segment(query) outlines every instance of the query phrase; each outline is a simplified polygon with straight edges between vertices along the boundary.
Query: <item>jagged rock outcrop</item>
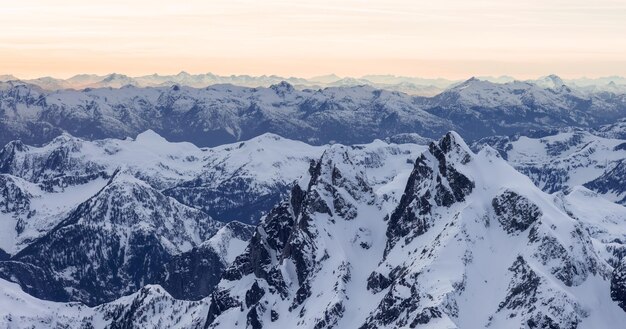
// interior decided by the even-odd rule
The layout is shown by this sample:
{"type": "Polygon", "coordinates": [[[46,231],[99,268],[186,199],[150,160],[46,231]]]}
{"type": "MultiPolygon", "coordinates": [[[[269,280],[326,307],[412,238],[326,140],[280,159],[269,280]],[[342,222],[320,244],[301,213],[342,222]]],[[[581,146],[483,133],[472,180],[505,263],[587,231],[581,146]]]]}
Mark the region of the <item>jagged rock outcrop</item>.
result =
{"type": "MultiPolygon", "coordinates": [[[[149,286],[138,292],[94,308],[73,304],[53,304],[29,300],[45,314],[62,309],[68,316],[61,323],[72,329],[88,323],[133,328],[149,326],[204,328],[411,328],[426,327],[467,328],[602,328],[626,321],[622,295],[626,233],[626,209],[581,186],[553,194],[544,193],[528,178],[511,167],[494,148],[486,147],[474,154],[457,133],[452,132],[415,154],[403,147],[380,144],[376,147],[333,145],[309,165],[309,172],[292,184],[289,194],[266,214],[255,229],[233,223],[229,234],[224,226],[204,244],[200,239],[182,239],[174,224],[160,221],[156,232],[143,227],[145,237],[158,236],[171,242],[159,245],[146,239],[123,246],[131,254],[139,251],[132,245],[178,248],[176,252],[156,253],[149,261],[159,261],[166,272],[150,271],[170,291],[196,299],[216,276],[208,276],[199,259],[226,264],[220,281],[207,298],[192,302],[176,301],[160,287],[149,286]],[[200,281],[187,285],[180,284],[188,279],[200,281]],[[248,242],[243,242],[245,234],[253,234],[248,242]]],[[[26,270],[31,264],[16,258],[24,252],[28,261],[36,254],[57,255],[54,244],[44,244],[43,253],[29,253],[30,246],[3,263],[38,276],[59,273],[39,266],[26,270]]],[[[192,218],[202,212],[183,206],[161,193],[155,200],[166,201],[192,218]]],[[[87,209],[118,209],[99,193],[87,209]]],[[[25,324],[35,319],[13,310],[25,324]]],[[[136,179],[128,176],[123,186],[137,186],[136,179]]],[[[115,195],[153,195],[143,190],[115,195]]],[[[25,294],[14,292],[7,297],[23,301],[25,294]]],[[[109,224],[121,225],[126,222],[118,218],[109,224]]],[[[8,292],[16,289],[1,282],[8,292]]],[[[44,315],[40,323],[52,323],[44,315]]],[[[81,218],[90,219],[87,210],[81,218]]],[[[69,225],[63,221],[58,230],[69,225]]],[[[567,147],[553,152],[567,152],[567,147]]]]}
{"type": "Polygon", "coordinates": [[[157,282],[162,285],[165,290],[175,298],[189,300],[199,300],[209,295],[219,282],[224,271],[238,254],[242,252],[250,239],[254,230],[253,226],[234,221],[226,224],[207,241],[188,251],[172,256],[157,282]]]}
{"type": "Polygon", "coordinates": [[[616,301],[621,308],[626,312],[626,258],[624,258],[614,270],[612,274],[611,281],[611,290],[610,292],[612,300],[616,301]]]}
{"type": "Polygon", "coordinates": [[[311,168],[309,183],[296,185],[288,198],[268,214],[257,229],[247,249],[229,268],[211,299],[206,326],[210,328],[235,327],[266,328],[297,326],[321,328],[357,327],[364,328],[431,327],[484,327],[575,328],[587,321],[608,324],[599,313],[624,319],[626,314],[617,306],[597,310],[588,295],[579,293],[583,287],[593,287],[593,297],[612,304],[608,289],[613,269],[608,263],[615,257],[596,247],[602,245],[599,235],[590,234],[591,221],[574,215],[580,212],[538,190],[531,181],[508,165],[494,149],[487,148],[475,155],[457,134],[449,133],[418,157],[405,185],[404,193],[393,208],[371,188],[368,177],[360,175],[348,152],[325,153],[311,168]]]}
{"type": "Polygon", "coordinates": [[[459,144],[460,137],[454,133],[449,133],[437,143],[431,143],[427,152],[423,153],[416,161],[413,171],[409,177],[406,188],[398,206],[391,215],[386,233],[388,240],[387,252],[395,245],[397,241],[403,238],[408,242],[416,236],[425,233],[435,219],[431,210],[436,207],[450,207],[454,202],[464,201],[464,197],[470,193],[474,187],[474,183],[465,176],[457,171],[449,162],[460,161],[463,165],[470,161],[470,155],[463,149],[464,145],[459,144]]]}
{"type": "Polygon", "coordinates": [[[515,233],[524,231],[530,227],[534,222],[538,220],[542,214],[538,207],[526,198],[512,191],[506,191],[492,199],[492,205],[495,211],[498,220],[505,230],[509,233],[515,233]]]}
{"type": "Polygon", "coordinates": [[[333,245],[337,243],[353,244],[367,254],[370,250],[372,232],[353,221],[373,210],[380,213],[380,205],[364,173],[356,167],[350,149],[342,146],[335,146],[325,152],[319,161],[313,162],[309,170],[310,180],[304,187],[298,184],[293,187],[289,198],[270,211],[259,226],[245,252],[237,258],[224,275],[224,280],[213,297],[212,304],[221,306],[212,307],[209,312],[207,327],[220,326],[219,317],[225,312],[231,312],[232,307],[240,307],[246,315],[246,323],[254,328],[260,328],[280,320],[281,314],[286,311],[317,328],[331,327],[336,325],[343,315],[346,286],[352,280],[353,260],[335,252],[333,245]],[[238,284],[245,278],[252,278],[250,285],[241,296],[233,292],[229,286],[238,284]],[[354,237],[349,241],[332,241],[337,228],[354,237]],[[332,289],[325,292],[311,289],[320,284],[320,280],[327,280],[332,289]],[[321,313],[315,312],[307,313],[308,306],[325,305],[330,302],[321,313]],[[326,277],[332,270],[333,276],[326,277]]]}

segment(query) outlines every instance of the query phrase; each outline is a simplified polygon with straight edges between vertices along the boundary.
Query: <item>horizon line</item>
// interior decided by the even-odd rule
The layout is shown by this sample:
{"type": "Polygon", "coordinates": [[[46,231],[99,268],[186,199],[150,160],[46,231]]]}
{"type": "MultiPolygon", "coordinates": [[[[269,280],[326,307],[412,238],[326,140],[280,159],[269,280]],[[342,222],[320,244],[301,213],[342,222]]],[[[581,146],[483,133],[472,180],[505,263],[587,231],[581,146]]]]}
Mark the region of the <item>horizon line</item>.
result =
{"type": "Polygon", "coordinates": [[[40,75],[28,77],[21,77],[12,73],[0,73],[0,76],[10,76],[15,78],[19,81],[26,80],[34,80],[46,78],[51,78],[57,80],[68,80],[83,75],[106,77],[114,75],[118,75],[133,78],[138,78],[154,76],[166,77],[187,74],[192,76],[205,75],[213,75],[217,77],[250,77],[254,78],[271,77],[286,79],[297,79],[310,80],[316,78],[331,76],[336,76],[339,80],[348,78],[361,79],[366,79],[373,76],[431,80],[465,81],[473,78],[480,79],[490,78],[495,79],[509,78],[515,81],[524,81],[535,80],[552,76],[555,76],[565,80],[595,79],[626,78],[625,76],[619,74],[601,75],[578,75],[574,77],[564,77],[556,73],[552,73],[534,76],[533,78],[519,78],[514,75],[507,74],[491,75],[468,75],[464,78],[454,78],[442,76],[431,77],[427,76],[411,75],[401,75],[390,73],[375,73],[359,75],[342,75],[331,72],[329,73],[307,76],[291,75],[269,74],[248,74],[244,73],[238,74],[234,73],[230,74],[219,74],[207,71],[196,73],[192,73],[186,70],[182,70],[175,73],[170,73],[156,72],[145,74],[136,75],[124,73],[117,71],[106,73],[95,73],[91,72],[77,73],[61,77],[58,75],[40,75]]]}

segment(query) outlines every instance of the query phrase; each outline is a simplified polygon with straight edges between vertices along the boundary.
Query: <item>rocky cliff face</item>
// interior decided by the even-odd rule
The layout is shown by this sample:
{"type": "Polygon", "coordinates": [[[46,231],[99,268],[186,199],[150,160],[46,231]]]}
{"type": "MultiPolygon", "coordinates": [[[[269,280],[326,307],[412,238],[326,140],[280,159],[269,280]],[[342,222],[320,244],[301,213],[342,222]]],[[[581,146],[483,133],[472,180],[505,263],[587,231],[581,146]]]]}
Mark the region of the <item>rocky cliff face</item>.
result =
{"type": "Polygon", "coordinates": [[[591,227],[605,227],[601,219],[579,218],[572,209],[537,189],[530,180],[514,170],[492,149],[488,148],[477,154],[473,153],[457,134],[450,133],[418,157],[396,208],[386,213],[386,201],[375,193],[366,176],[351,160],[350,153],[337,148],[324,154],[312,167],[310,182],[295,187],[288,199],[273,209],[258,227],[247,249],[229,268],[211,298],[206,325],[211,328],[236,327],[268,328],[298,325],[317,328],[348,327],[374,328],[432,326],[462,327],[471,326],[576,328],[586,323],[603,323],[603,316],[623,318],[626,314],[610,299],[619,295],[619,275],[612,274],[615,258],[596,246],[603,238],[589,233],[591,227]],[[600,310],[593,305],[596,298],[613,306],[600,310]],[[593,299],[581,291],[592,293],[593,299]]]}
{"type": "MultiPolygon", "coordinates": [[[[538,188],[533,180],[514,169],[495,148],[485,147],[475,154],[457,133],[451,132],[426,147],[412,148],[379,142],[365,146],[329,145],[315,160],[308,162],[301,178],[292,183],[286,196],[265,214],[255,228],[234,222],[226,225],[212,221],[203,211],[185,206],[125,172],[115,174],[100,192],[79,206],[53,230],[1,263],[0,273],[22,273],[22,286],[29,292],[61,286],[73,288],[70,292],[89,291],[82,285],[93,271],[71,261],[86,256],[62,244],[70,238],[98,257],[89,259],[125,260],[105,268],[117,271],[119,278],[129,278],[122,286],[136,287],[137,292],[93,308],[75,304],[52,303],[33,299],[5,281],[0,282],[8,292],[4,297],[40,308],[41,319],[12,311],[24,323],[54,323],[48,315],[56,311],[65,315],[59,323],[73,329],[89,323],[96,327],[275,328],[294,327],[329,328],[483,328],[602,328],[626,321],[624,293],[624,257],[626,253],[626,208],[587,188],[578,185],[550,195],[538,188]],[[145,275],[140,282],[133,274],[133,259],[140,259],[145,275]],[[61,280],[62,285],[47,284],[42,278],[61,280]],[[147,283],[159,283],[163,288],[157,286],[139,287],[147,283]],[[177,301],[173,296],[196,301],[177,301]],[[68,232],[63,240],[57,232],[68,232]]],[[[576,158],[580,151],[570,152],[571,142],[550,142],[552,154],[576,158]]],[[[47,291],[52,296],[68,296],[68,289],[47,291]]],[[[104,271],[99,281],[113,276],[104,271]]]]}
{"type": "MultiPolygon", "coordinates": [[[[188,143],[170,143],[149,130],[134,140],[103,140],[91,142],[65,135],[42,147],[27,146],[19,142],[10,143],[1,151],[3,191],[1,223],[4,237],[0,243],[3,255],[0,271],[2,277],[18,283],[28,292],[40,298],[59,301],[81,301],[90,305],[100,304],[131,293],[147,284],[160,284],[175,298],[200,299],[211,293],[226,268],[243,249],[251,234],[249,226],[231,220],[236,219],[255,221],[272,207],[269,202],[282,196],[299,176],[306,175],[310,164],[327,147],[316,147],[270,135],[265,135],[250,141],[208,149],[200,149],[188,143]],[[208,213],[218,214],[227,224],[213,220],[208,213]],[[170,195],[188,204],[182,204],[170,195]]],[[[424,147],[416,144],[394,145],[379,141],[370,144],[347,147],[358,165],[373,172],[377,185],[389,182],[408,171],[412,165],[408,161],[424,147]]],[[[393,193],[386,193],[385,198],[397,198],[393,193]]]]}

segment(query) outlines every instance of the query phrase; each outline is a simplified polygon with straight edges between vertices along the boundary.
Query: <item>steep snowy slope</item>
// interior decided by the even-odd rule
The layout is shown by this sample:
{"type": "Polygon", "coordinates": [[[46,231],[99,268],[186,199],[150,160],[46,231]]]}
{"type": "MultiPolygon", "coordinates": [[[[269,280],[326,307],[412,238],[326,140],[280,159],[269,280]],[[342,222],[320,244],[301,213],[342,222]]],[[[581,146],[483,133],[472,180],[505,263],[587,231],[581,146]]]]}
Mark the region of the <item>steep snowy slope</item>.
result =
{"type": "MultiPolygon", "coordinates": [[[[0,279],[0,326],[3,328],[54,328],[58,327],[79,328],[83,323],[82,318],[91,316],[95,313],[87,307],[78,303],[60,303],[41,300],[29,295],[22,291],[19,285],[0,279]]],[[[89,323],[86,320],[84,324],[89,323]]]]}
{"type": "Polygon", "coordinates": [[[594,244],[592,235],[584,228],[592,219],[581,220],[569,214],[548,195],[538,189],[528,178],[517,172],[492,149],[486,149],[477,154],[473,154],[457,134],[450,133],[419,157],[405,185],[402,199],[391,209],[364,171],[354,163],[349,149],[337,147],[327,150],[310,172],[310,180],[294,187],[289,198],[271,211],[257,229],[246,251],[234,261],[210,300],[207,323],[210,328],[281,328],[285,327],[338,328],[478,327],[517,328],[521,327],[584,328],[608,327],[626,320],[626,314],[610,296],[614,259],[594,244]]]}
{"type": "Polygon", "coordinates": [[[93,196],[73,209],[59,224],[21,250],[7,261],[0,262],[0,277],[19,282],[26,291],[38,297],[59,301],[72,300],[81,301],[91,305],[101,303],[135,291],[146,283],[157,283],[165,265],[175,255],[188,251],[210,238],[222,225],[201,211],[182,205],[173,199],[163,195],[145,183],[120,171],[110,179],[109,183],[93,196]]]}
{"type": "Polygon", "coordinates": [[[585,229],[589,232],[598,251],[613,268],[610,290],[612,300],[616,302],[626,313],[626,226],[624,222],[626,215],[626,207],[620,206],[610,202],[591,191],[582,187],[576,187],[567,194],[559,193],[555,194],[555,201],[571,216],[582,222],[585,229]]]}
{"type": "Polygon", "coordinates": [[[61,192],[50,192],[37,185],[18,177],[6,174],[0,174],[0,250],[10,254],[14,254],[54,227],[67,216],[70,211],[105,186],[107,180],[99,177],[79,186],[68,186],[61,192]]]}
{"type": "MultiPolygon", "coordinates": [[[[0,311],[1,324],[11,322],[16,327],[61,325],[71,328],[92,327],[155,328],[482,328],[610,328],[626,320],[626,230],[626,209],[583,187],[578,187],[550,195],[537,188],[529,178],[516,171],[491,147],[474,154],[456,133],[450,133],[410,161],[403,157],[413,154],[380,142],[378,147],[333,145],[325,150],[283,200],[264,217],[247,244],[243,242],[251,230],[239,223],[229,223],[209,240],[180,254],[211,249],[223,263],[232,263],[224,272],[216,291],[199,302],[176,301],[159,286],[148,286],[133,294],[94,308],[79,305],[45,302],[26,295],[14,285],[1,281],[0,303],[23,309],[0,311]]],[[[179,258],[175,269],[181,269],[192,276],[203,273],[202,267],[186,267],[192,256],[179,258]]]]}
{"type": "Polygon", "coordinates": [[[588,132],[574,130],[538,138],[532,138],[524,136],[502,137],[492,137],[481,140],[474,144],[474,148],[478,149],[485,145],[490,145],[499,151],[502,156],[518,170],[531,178],[535,184],[545,191],[551,193],[570,187],[584,184],[591,189],[602,194],[610,200],[624,204],[626,196],[626,186],[623,182],[626,177],[626,140],[599,137],[588,132]]]}
{"type": "MultiPolygon", "coordinates": [[[[0,221],[3,237],[0,248],[12,255],[9,261],[0,263],[0,276],[21,283],[26,291],[39,297],[54,300],[79,300],[91,305],[107,301],[132,292],[148,283],[159,283],[176,298],[199,299],[210,293],[220,277],[221,273],[239,252],[229,250],[234,241],[246,242],[241,234],[223,234],[222,242],[205,242],[221,224],[210,220],[208,215],[217,215],[222,221],[241,220],[255,222],[286,194],[295,180],[306,174],[311,164],[327,147],[319,147],[266,134],[249,141],[207,149],[200,149],[188,143],[170,143],[149,130],[134,140],[107,140],[87,141],[65,135],[42,147],[27,146],[18,142],[10,142],[0,153],[0,168],[7,173],[0,176],[6,182],[2,190],[0,221]],[[168,196],[172,196],[193,208],[184,206],[168,196]],[[141,264],[132,261],[144,259],[141,264]],[[89,267],[98,264],[94,270],[89,267]]],[[[409,174],[413,160],[425,147],[413,144],[392,144],[376,141],[369,144],[351,146],[353,161],[366,170],[376,184],[399,183],[409,174]]],[[[391,201],[400,197],[393,191],[384,189],[379,192],[391,201]]]]}

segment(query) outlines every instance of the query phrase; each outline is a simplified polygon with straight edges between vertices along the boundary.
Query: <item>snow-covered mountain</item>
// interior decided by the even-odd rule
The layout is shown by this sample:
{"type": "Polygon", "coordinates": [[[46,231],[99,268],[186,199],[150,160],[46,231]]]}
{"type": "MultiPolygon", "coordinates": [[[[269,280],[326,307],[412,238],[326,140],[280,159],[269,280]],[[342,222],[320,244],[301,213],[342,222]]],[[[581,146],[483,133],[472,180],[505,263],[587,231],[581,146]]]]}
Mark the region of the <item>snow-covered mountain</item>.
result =
{"type": "Polygon", "coordinates": [[[54,300],[79,300],[91,305],[101,303],[135,291],[146,284],[158,282],[164,265],[174,256],[191,250],[213,236],[222,225],[201,211],[183,205],[157,191],[144,182],[122,172],[117,172],[101,190],[75,208],[55,226],[12,256],[8,261],[0,262],[0,277],[19,282],[26,291],[38,297],[54,300]]]}
{"type": "Polygon", "coordinates": [[[201,301],[189,301],[173,299],[161,286],[149,285],[130,295],[93,308],[88,307],[80,303],[63,303],[41,300],[24,293],[17,284],[0,279],[0,325],[4,328],[64,328],[73,329],[96,328],[176,328],[181,329],[202,328],[208,308],[208,303],[201,301]]]}
{"type": "Polygon", "coordinates": [[[532,179],[538,187],[549,193],[553,193],[579,185],[584,185],[611,200],[626,205],[626,148],[626,139],[598,137],[595,133],[578,130],[571,130],[537,138],[517,135],[510,137],[491,137],[483,139],[475,143],[474,148],[480,148],[484,145],[490,145],[499,151],[502,156],[518,170],[532,179]]]}
{"type": "Polygon", "coordinates": [[[517,81],[500,84],[473,78],[455,86],[432,98],[425,101],[427,111],[435,115],[451,120],[471,139],[493,135],[510,135],[521,132],[526,133],[530,130],[543,130],[570,127],[595,127],[623,118],[626,99],[624,94],[605,93],[588,95],[572,89],[563,83],[561,79],[555,76],[548,76],[541,86],[534,83],[517,81]]]}
{"type": "MultiPolygon", "coordinates": [[[[265,134],[247,141],[210,148],[199,148],[190,143],[171,143],[152,131],[147,131],[138,135],[136,139],[117,140],[111,139],[88,141],[65,134],[41,147],[28,146],[19,141],[9,142],[0,152],[0,173],[9,174],[36,185],[30,189],[36,189],[35,194],[44,192],[57,193],[71,192],[74,186],[85,186],[89,182],[99,182],[94,188],[102,187],[104,183],[116,170],[121,169],[146,182],[166,195],[173,197],[184,204],[200,209],[217,219],[224,221],[237,220],[245,222],[255,222],[288,192],[289,186],[307,170],[311,162],[321,155],[326,146],[313,146],[302,142],[289,140],[273,134],[265,134]]],[[[423,146],[406,142],[425,141],[417,136],[405,136],[398,141],[405,144],[392,144],[378,140],[369,144],[357,145],[362,160],[382,168],[385,163],[393,161],[404,163],[422,150],[423,146]]],[[[390,166],[387,175],[394,175],[398,169],[390,166]]],[[[71,201],[70,195],[62,198],[71,201]]]]}
{"type": "MultiPolygon", "coordinates": [[[[241,143],[201,149],[189,143],[170,143],[152,131],[146,131],[134,139],[85,141],[66,134],[41,147],[27,146],[17,140],[8,144],[0,151],[0,196],[0,222],[3,239],[0,243],[6,262],[0,262],[0,277],[21,283],[26,291],[38,297],[54,300],[77,300],[92,305],[104,302],[135,291],[145,284],[160,284],[176,298],[201,298],[211,292],[223,270],[237,254],[230,250],[233,238],[225,239],[233,234],[243,241],[251,233],[223,234],[221,243],[210,237],[224,224],[209,217],[233,224],[233,220],[255,222],[287,193],[294,181],[306,174],[312,163],[328,146],[314,146],[268,134],[241,143]],[[88,270],[84,266],[90,258],[92,265],[98,264],[97,270],[88,270]],[[151,259],[141,264],[134,260],[151,259]]],[[[392,144],[376,141],[369,144],[353,146],[354,159],[370,172],[377,181],[388,182],[408,173],[413,159],[425,148],[415,144],[392,144]]],[[[398,195],[388,194],[389,199],[398,195]]]]}
{"type": "Polygon", "coordinates": [[[626,118],[619,119],[615,122],[602,126],[598,128],[593,131],[594,134],[600,136],[607,138],[622,139],[626,139],[626,118]]]}
{"type": "MultiPolygon", "coordinates": [[[[132,293],[147,284],[161,284],[174,298],[199,299],[209,294],[218,282],[222,272],[243,249],[252,232],[252,226],[237,222],[223,223],[213,220],[202,211],[183,205],[159,192],[144,182],[123,172],[116,172],[106,184],[94,195],[70,210],[58,216],[58,220],[43,227],[40,222],[31,223],[32,217],[19,217],[14,229],[6,217],[3,223],[3,235],[9,237],[2,243],[9,243],[14,240],[22,241],[16,247],[24,247],[16,252],[9,248],[5,249],[13,254],[0,261],[0,277],[19,283],[25,291],[39,298],[60,301],[73,300],[95,305],[132,293]],[[39,236],[35,239],[27,240],[21,237],[31,225],[39,236]]],[[[12,212],[21,215],[20,208],[29,207],[31,214],[38,211],[34,204],[13,202],[12,212]]],[[[68,193],[58,193],[62,196],[44,196],[44,203],[61,199],[68,193]]],[[[14,196],[13,200],[30,200],[14,196]]]]}
{"type": "Polygon", "coordinates": [[[273,75],[252,76],[246,75],[238,75],[222,76],[210,73],[200,74],[192,74],[183,71],[174,75],[164,75],[154,74],[134,77],[130,77],[123,74],[114,73],[106,75],[80,74],[67,79],[61,79],[49,77],[43,77],[32,79],[19,79],[12,75],[0,75],[0,82],[13,81],[21,81],[38,86],[46,90],[53,91],[66,89],[103,88],[120,88],[127,85],[142,87],[159,87],[177,85],[199,88],[204,88],[217,84],[230,84],[254,88],[259,87],[267,87],[285,81],[295,86],[299,89],[344,86],[349,87],[363,85],[367,85],[387,90],[404,92],[412,95],[429,96],[435,95],[454,83],[454,81],[443,79],[429,79],[380,75],[370,75],[359,78],[341,77],[333,74],[309,78],[285,77],[273,75]]]}
{"type": "Polygon", "coordinates": [[[91,139],[111,137],[124,138],[151,129],[171,140],[192,142],[201,146],[212,146],[249,139],[267,132],[276,133],[285,137],[319,145],[335,141],[346,143],[362,143],[403,133],[418,133],[426,137],[437,136],[455,126],[447,120],[437,117],[421,109],[414,98],[405,94],[380,90],[367,86],[331,88],[320,90],[298,90],[285,82],[265,88],[251,88],[228,85],[216,85],[202,89],[180,86],[153,88],[139,88],[128,86],[118,89],[108,88],[46,92],[32,85],[10,82],[0,85],[0,118],[1,144],[18,138],[29,144],[42,144],[63,130],[75,136],[91,139]]]}
{"type": "MultiPolygon", "coordinates": [[[[607,92],[597,93],[581,93],[565,85],[545,87],[529,82],[513,82],[498,84],[473,78],[450,88],[434,97],[419,97],[366,85],[331,87],[320,89],[299,89],[284,81],[265,87],[250,88],[224,84],[214,85],[200,89],[177,84],[165,87],[137,87],[127,84],[119,89],[107,88],[47,91],[34,85],[15,81],[0,83],[0,144],[19,139],[29,144],[43,144],[64,131],[79,137],[90,139],[133,137],[149,128],[174,141],[187,141],[202,146],[214,146],[248,139],[268,132],[318,145],[336,142],[347,144],[364,143],[408,133],[415,133],[428,138],[437,138],[450,129],[458,130],[471,140],[496,134],[508,135],[535,129],[549,129],[573,126],[593,128],[623,118],[626,112],[626,95],[607,92]]],[[[126,76],[112,75],[108,79],[125,81],[126,76]]],[[[559,83],[558,76],[549,81],[559,83]]]]}
{"type": "MultiPolygon", "coordinates": [[[[308,88],[321,88],[340,85],[345,86],[368,85],[387,90],[399,91],[422,96],[432,96],[461,81],[438,78],[427,78],[387,75],[367,75],[360,77],[341,77],[335,74],[330,74],[308,78],[284,77],[273,75],[252,76],[246,75],[237,75],[223,76],[210,73],[192,74],[182,71],[177,74],[169,75],[155,74],[132,77],[116,73],[104,75],[86,74],[79,74],[67,79],[62,79],[50,77],[43,77],[32,79],[20,79],[10,74],[0,75],[0,81],[22,81],[37,85],[46,90],[77,89],[100,87],[110,87],[117,88],[127,85],[146,87],[170,86],[176,84],[192,87],[201,88],[216,84],[231,84],[249,87],[265,87],[285,81],[301,89],[308,88]]],[[[567,86],[583,92],[607,92],[624,93],[626,89],[626,78],[618,76],[610,76],[598,78],[587,78],[563,79],[553,74],[525,81],[549,88],[567,86]]],[[[520,80],[510,76],[481,76],[477,79],[498,83],[505,83],[520,80]]]]}
{"type": "Polygon", "coordinates": [[[69,212],[95,194],[106,185],[107,179],[100,176],[93,176],[91,180],[80,185],[68,186],[61,192],[48,191],[41,186],[15,176],[7,174],[0,174],[0,236],[0,250],[13,255],[53,228],[69,215],[69,212]]]}
{"type": "MultiPolygon", "coordinates": [[[[624,240],[606,240],[602,233],[589,233],[592,228],[599,232],[624,224],[623,207],[609,203],[618,211],[586,216],[595,199],[579,193],[575,196],[577,210],[541,191],[526,177],[516,171],[490,147],[474,155],[457,134],[450,133],[418,158],[405,186],[401,201],[389,211],[384,197],[379,196],[364,172],[351,161],[350,150],[341,147],[329,148],[311,171],[310,180],[294,187],[290,197],[271,211],[257,229],[246,251],[234,261],[211,298],[207,321],[209,328],[349,327],[353,328],[452,327],[544,328],[609,327],[626,319],[626,314],[615,301],[621,277],[615,264],[616,254],[609,253],[624,240]]],[[[624,236],[620,229],[610,234],[624,236]]]]}
{"type": "Polygon", "coordinates": [[[547,89],[558,90],[565,88],[567,88],[566,83],[565,81],[558,76],[554,74],[550,74],[552,75],[545,76],[531,81],[536,85],[547,89]]]}
{"type": "MultiPolygon", "coordinates": [[[[207,241],[200,244],[196,229],[185,225],[184,234],[169,234],[177,229],[175,223],[120,232],[167,230],[161,233],[168,242],[159,244],[186,253],[209,248],[223,264],[228,264],[215,291],[201,301],[178,301],[159,286],[147,286],[132,294],[92,308],[76,303],[54,303],[29,297],[15,285],[1,280],[0,309],[0,322],[19,328],[33,326],[152,328],[407,328],[411,327],[444,328],[607,328],[626,321],[626,245],[626,209],[580,185],[550,195],[540,190],[533,181],[516,170],[493,148],[486,146],[474,154],[458,134],[452,132],[427,147],[391,145],[381,142],[356,146],[334,145],[322,148],[285,197],[263,217],[248,243],[237,234],[235,227],[248,228],[238,223],[225,225],[207,241]]],[[[79,222],[64,221],[58,228],[87,224],[95,209],[120,207],[136,214],[151,206],[141,203],[126,207],[110,204],[114,199],[95,197],[76,209],[86,213],[79,222]]],[[[56,244],[43,240],[17,254],[46,254],[54,265],[56,244]]],[[[191,277],[204,273],[201,267],[187,266],[194,257],[181,256],[170,270],[182,269],[191,277]]],[[[104,195],[119,175],[126,181],[121,186],[145,185],[127,171],[116,174],[98,195],[104,195]]],[[[92,223],[93,230],[130,225],[137,216],[121,216],[110,224],[92,223]]],[[[170,221],[176,216],[156,216],[139,222],[170,221]]],[[[170,207],[199,213],[169,198],[170,207]]],[[[560,154],[568,151],[567,147],[551,148],[560,154]]],[[[70,278],[78,274],[69,270],[62,272],[70,278]]],[[[22,204],[10,203],[13,210],[23,208],[22,204]]],[[[234,153],[236,144],[223,148],[234,153]]],[[[175,284],[188,281],[178,276],[175,284]]],[[[145,193],[124,193],[136,197],[145,193]]],[[[143,258],[152,263],[157,257],[143,258]]],[[[71,264],[71,258],[58,264],[71,264]]]]}

